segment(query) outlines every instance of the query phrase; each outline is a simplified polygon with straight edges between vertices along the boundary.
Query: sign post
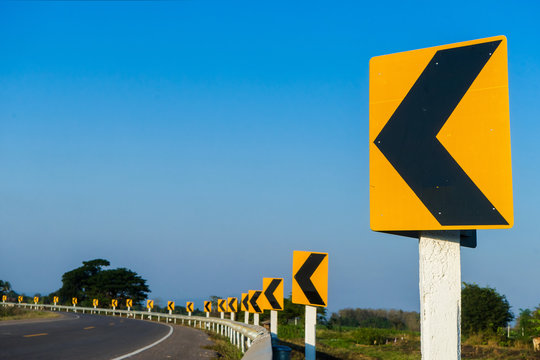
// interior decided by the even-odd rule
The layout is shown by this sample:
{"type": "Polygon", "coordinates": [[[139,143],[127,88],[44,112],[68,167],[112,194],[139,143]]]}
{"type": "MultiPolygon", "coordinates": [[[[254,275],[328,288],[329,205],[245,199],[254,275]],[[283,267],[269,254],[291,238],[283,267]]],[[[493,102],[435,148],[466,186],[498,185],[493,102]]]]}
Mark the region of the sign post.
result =
{"type": "MultiPolygon", "coordinates": [[[[148,313],[151,313],[152,308],[153,310],[154,301],[152,300],[147,300],[147,309],[148,313]]],[[[149,316],[149,320],[151,320],[151,318],[152,318],[150,314],[147,316],[149,316]]]]}
{"type": "MultiPolygon", "coordinates": [[[[186,309],[188,313],[188,316],[191,317],[193,310],[194,312],[193,307],[193,302],[187,302],[186,305],[186,309]]],[[[191,325],[191,320],[189,320],[188,323],[188,325],[191,325]]]]}
{"type": "Polygon", "coordinates": [[[240,305],[241,311],[244,311],[244,322],[245,324],[249,324],[249,302],[248,304],[249,298],[249,294],[247,293],[243,293],[242,292],[240,305]]]}
{"type": "Polygon", "coordinates": [[[327,307],[328,271],[328,253],[321,253],[301,251],[294,251],[293,256],[293,270],[292,301],[293,303],[306,305],[305,314],[305,360],[315,360],[316,356],[316,334],[317,310],[315,306],[323,307],[327,307]]]}
{"type": "Polygon", "coordinates": [[[282,311],[284,308],[284,299],[283,278],[263,278],[263,295],[261,298],[262,306],[263,310],[270,310],[270,328],[271,334],[278,336],[278,315],[277,311],[282,311]]]}
{"type": "Polygon", "coordinates": [[[238,310],[238,302],[236,297],[229,297],[228,300],[228,309],[230,313],[230,317],[232,321],[235,321],[235,314],[238,310]]]}
{"type": "Polygon", "coordinates": [[[204,308],[206,313],[206,317],[209,318],[210,316],[211,309],[212,305],[212,302],[210,301],[204,301],[204,308]]]}
{"type": "Polygon", "coordinates": [[[168,301],[167,307],[169,314],[172,314],[175,308],[175,302],[173,301],[168,301]]]}
{"type": "Polygon", "coordinates": [[[263,291],[257,290],[249,290],[248,295],[249,293],[249,302],[248,300],[249,308],[250,312],[254,314],[254,319],[253,321],[254,325],[259,325],[259,314],[264,312],[263,311],[259,303],[262,292],[263,291]]]}
{"type": "Polygon", "coordinates": [[[421,351],[423,360],[460,360],[461,269],[460,264],[460,246],[476,247],[476,229],[511,228],[514,220],[513,209],[507,64],[507,42],[504,36],[483,39],[375,57],[370,60],[370,225],[372,230],[419,238],[419,281],[421,317],[421,351]]]}
{"type": "Polygon", "coordinates": [[[226,300],[224,299],[218,299],[218,310],[220,313],[220,318],[223,319],[224,319],[224,314],[227,310],[226,300]]]}

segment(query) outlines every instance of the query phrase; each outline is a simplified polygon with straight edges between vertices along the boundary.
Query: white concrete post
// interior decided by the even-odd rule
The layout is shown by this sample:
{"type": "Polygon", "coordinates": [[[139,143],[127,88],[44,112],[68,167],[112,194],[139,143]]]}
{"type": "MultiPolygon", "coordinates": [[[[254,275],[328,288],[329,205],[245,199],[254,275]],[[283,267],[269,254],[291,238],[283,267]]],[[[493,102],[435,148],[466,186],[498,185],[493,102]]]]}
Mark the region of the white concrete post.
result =
{"type": "Polygon", "coordinates": [[[244,314],[244,322],[245,324],[249,324],[249,312],[245,311],[244,314]]]}
{"type": "Polygon", "coordinates": [[[239,332],[235,332],[236,334],[236,340],[235,344],[240,348],[240,334],[239,332]]]}
{"type": "Polygon", "coordinates": [[[172,315],[172,310],[170,310],[168,311],[169,315],[172,315]]]}
{"type": "Polygon", "coordinates": [[[222,319],[226,318],[224,316],[224,312],[221,312],[220,315],[221,319],[222,319]]]}
{"type": "Polygon", "coordinates": [[[317,311],[316,307],[306,305],[305,310],[305,360],[316,360],[316,329],[317,311]]]}
{"type": "Polygon", "coordinates": [[[245,338],[244,334],[241,334],[241,349],[242,353],[245,353],[245,338]]]}
{"type": "Polygon", "coordinates": [[[208,312],[206,312],[206,317],[209,318],[210,317],[210,313],[208,312]]]}
{"type": "Polygon", "coordinates": [[[422,360],[461,360],[460,335],[461,325],[460,321],[461,311],[461,278],[460,255],[460,230],[450,231],[428,231],[420,233],[419,246],[419,274],[421,333],[421,346],[422,360]]]}
{"type": "Polygon", "coordinates": [[[254,325],[259,325],[259,315],[258,313],[254,313],[254,325]]]}
{"type": "MultiPolygon", "coordinates": [[[[188,322],[188,325],[191,326],[191,318],[188,322]]],[[[189,313],[188,311],[188,315],[190,318],[192,313],[190,311],[189,313]]]]}
{"type": "Polygon", "coordinates": [[[231,320],[234,321],[235,321],[235,313],[233,312],[231,312],[230,315],[231,320]]]}
{"type": "Polygon", "coordinates": [[[275,310],[271,310],[270,313],[270,329],[272,335],[273,333],[276,337],[278,333],[278,312],[275,310]]]}

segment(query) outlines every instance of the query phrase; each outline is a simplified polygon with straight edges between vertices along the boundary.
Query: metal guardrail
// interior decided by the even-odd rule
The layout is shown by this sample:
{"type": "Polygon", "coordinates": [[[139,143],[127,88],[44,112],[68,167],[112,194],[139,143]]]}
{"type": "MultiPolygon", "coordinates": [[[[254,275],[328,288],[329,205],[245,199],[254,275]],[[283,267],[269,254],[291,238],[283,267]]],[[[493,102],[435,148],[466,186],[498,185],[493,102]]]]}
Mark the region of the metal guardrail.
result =
{"type": "Polygon", "coordinates": [[[118,316],[136,319],[156,320],[160,322],[162,318],[167,322],[179,323],[197,328],[209,330],[228,337],[230,342],[241,350],[244,355],[242,359],[247,360],[272,360],[272,348],[271,337],[269,333],[264,327],[242,323],[230,320],[211,317],[190,316],[175,314],[160,313],[156,312],[124,310],[56,305],[38,304],[16,303],[6,302],[0,304],[7,306],[15,306],[35,310],[43,310],[73,312],[79,312],[93,314],[99,314],[113,316],[118,316]]]}

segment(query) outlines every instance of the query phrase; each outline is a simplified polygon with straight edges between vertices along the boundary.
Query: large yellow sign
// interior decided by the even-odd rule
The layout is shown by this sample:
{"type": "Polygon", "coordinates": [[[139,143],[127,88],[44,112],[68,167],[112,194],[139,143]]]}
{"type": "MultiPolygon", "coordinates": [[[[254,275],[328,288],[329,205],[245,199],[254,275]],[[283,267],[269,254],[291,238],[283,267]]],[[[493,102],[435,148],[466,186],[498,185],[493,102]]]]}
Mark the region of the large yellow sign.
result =
{"type": "Polygon", "coordinates": [[[76,297],[73,297],[72,299],[72,303],[73,305],[77,305],[78,301],[76,297]]]}
{"type": "Polygon", "coordinates": [[[292,295],[292,302],[298,304],[327,307],[328,280],[328,253],[323,253],[300,251],[294,251],[293,256],[293,272],[292,295]]]}
{"type": "Polygon", "coordinates": [[[118,305],[118,300],[116,299],[112,299],[111,303],[112,307],[117,307],[118,305]]]}
{"type": "Polygon", "coordinates": [[[39,301],[39,297],[35,296],[33,299],[33,300],[36,305],[39,301]]]}
{"type": "Polygon", "coordinates": [[[489,38],[375,57],[370,60],[370,98],[369,102],[370,120],[370,222],[372,230],[389,232],[431,230],[509,228],[513,226],[513,208],[507,63],[507,39],[503,36],[489,38]]]}
{"type": "Polygon", "coordinates": [[[154,303],[154,301],[152,300],[147,300],[147,309],[153,309],[154,303]]]}
{"type": "Polygon", "coordinates": [[[23,300],[23,296],[18,296],[18,301],[20,304],[23,300]]]}
{"type": "Polygon", "coordinates": [[[205,312],[206,312],[210,313],[212,310],[212,302],[210,301],[204,301],[204,306],[205,312]]]}
{"type": "Polygon", "coordinates": [[[133,303],[133,300],[131,299],[127,299],[126,302],[126,307],[127,307],[131,308],[133,303]]]}
{"type": "Polygon", "coordinates": [[[284,310],[284,297],[283,278],[263,278],[263,294],[260,301],[263,310],[284,310]]]}
{"type": "Polygon", "coordinates": [[[168,301],[167,305],[167,309],[170,311],[174,311],[175,309],[175,302],[173,301],[168,301]]]}
{"type": "Polygon", "coordinates": [[[93,306],[96,307],[98,306],[99,302],[99,300],[97,299],[93,299],[93,306]]]}
{"type": "Polygon", "coordinates": [[[192,302],[186,302],[186,311],[189,312],[194,312],[194,303],[192,302]]]}
{"type": "Polygon", "coordinates": [[[54,296],[53,299],[53,301],[55,304],[59,302],[59,297],[58,296],[54,296]]]}

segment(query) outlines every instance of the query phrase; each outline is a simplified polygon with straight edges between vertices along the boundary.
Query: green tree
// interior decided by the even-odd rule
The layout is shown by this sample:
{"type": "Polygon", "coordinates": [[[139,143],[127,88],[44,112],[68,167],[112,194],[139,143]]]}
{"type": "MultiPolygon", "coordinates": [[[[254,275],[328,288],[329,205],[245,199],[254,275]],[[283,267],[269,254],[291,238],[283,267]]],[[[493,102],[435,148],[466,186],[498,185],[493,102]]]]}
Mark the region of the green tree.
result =
{"type": "Polygon", "coordinates": [[[499,327],[506,327],[509,322],[513,320],[514,316],[510,310],[510,306],[508,301],[505,296],[498,293],[494,288],[486,287],[481,287],[475,284],[471,284],[463,283],[462,292],[462,332],[466,335],[483,331],[491,331],[496,332],[499,327]]]}
{"type": "Polygon", "coordinates": [[[0,280],[0,292],[4,293],[5,294],[9,293],[12,290],[11,285],[9,281],[6,281],[0,280]]]}
{"type": "Polygon", "coordinates": [[[145,280],[140,277],[137,273],[125,268],[109,269],[105,270],[102,268],[110,265],[109,261],[102,259],[96,259],[89,261],[83,261],[83,266],[65,273],[62,277],[62,287],[56,292],[50,295],[59,295],[61,303],[71,303],[71,298],[76,297],[81,305],[89,306],[94,298],[97,298],[102,306],[110,305],[112,299],[118,299],[120,307],[125,305],[125,299],[132,299],[135,306],[145,299],[150,291],[145,280]]]}

